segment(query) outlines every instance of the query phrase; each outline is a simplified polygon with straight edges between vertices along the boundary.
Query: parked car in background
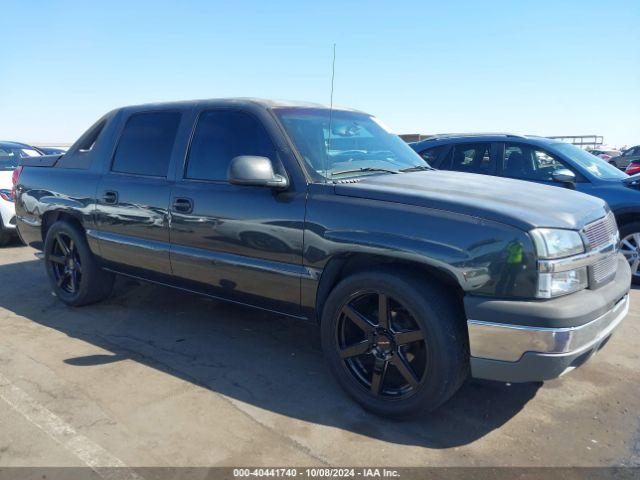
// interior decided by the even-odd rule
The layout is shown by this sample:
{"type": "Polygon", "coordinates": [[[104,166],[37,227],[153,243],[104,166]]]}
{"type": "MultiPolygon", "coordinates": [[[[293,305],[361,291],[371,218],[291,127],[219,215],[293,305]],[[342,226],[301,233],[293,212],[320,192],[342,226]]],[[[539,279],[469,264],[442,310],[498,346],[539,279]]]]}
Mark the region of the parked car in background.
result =
{"type": "MultiPolygon", "coordinates": [[[[411,145],[431,166],[444,170],[451,170],[525,180],[553,186],[569,188],[598,197],[606,201],[614,213],[621,235],[621,250],[631,265],[634,283],[640,284],[640,181],[628,175],[601,159],[573,145],[542,137],[501,134],[495,135],[461,135],[440,135],[411,145]]],[[[539,206],[545,208],[546,199],[541,196],[539,206]]]]}
{"type": "Polygon", "coordinates": [[[16,221],[14,203],[12,179],[14,171],[18,165],[20,158],[40,156],[41,154],[37,149],[25,144],[14,142],[8,142],[0,141],[0,246],[6,245],[16,234],[16,221]]]}
{"type": "Polygon", "coordinates": [[[640,170],[636,170],[638,163],[640,163],[640,146],[634,146],[623,151],[620,156],[614,158],[610,161],[620,168],[626,169],[625,170],[627,174],[634,174],[639,172],[640,170]],[[631,167],[632,168],[631,172],[627,171],[626,170],[631,167]],[[633,168],[632,165],[636,165],[633,168]]]}
{"type": "Polygon", "coordinates": [[[18,227],[25,242],[44,251],[44,265],[57,298],[73,307],[98,301],[111,294],[114,272],[319,323],[326,360],[341,386],[364,407],[376,413],[395,416],[435,409],[452,396],[468,376],[505,381],[537,381],[554,378],[581,365],[604,345],[628,312],[631,269],[617,250],[618,230],[604,201],[581,193],[518,181],[440,171],[428,167],[414,151],[376,119],[365,113],[304,103],[241,99],[229,99],[136,106],[119,109],[100,119],[64,156],[25,160],[16,180],[18,227]],[[540,198],[552,207],[539,209],[540,198]]]}
{"type": "Polygon", "coordinates": [[[38,148],[43,154],[48,155],[60,155],[65,154],[67,150],[66,148],[58,147],[38,147],[38,148]]]}
{"type": "Polygon", "coordinates": [[[627,167],[624,172],[628,175],[634,175],[638,173],[640,173],[640,160],[633,160],[627,167]]]}
{"type": "Polygon", "coordinates": [[[602,147],[593,149],[588,152],[606,161],[623,170],[627,166],[618,165],[614,159],[620,155],[622,151],[610,148],[602,147]]]}

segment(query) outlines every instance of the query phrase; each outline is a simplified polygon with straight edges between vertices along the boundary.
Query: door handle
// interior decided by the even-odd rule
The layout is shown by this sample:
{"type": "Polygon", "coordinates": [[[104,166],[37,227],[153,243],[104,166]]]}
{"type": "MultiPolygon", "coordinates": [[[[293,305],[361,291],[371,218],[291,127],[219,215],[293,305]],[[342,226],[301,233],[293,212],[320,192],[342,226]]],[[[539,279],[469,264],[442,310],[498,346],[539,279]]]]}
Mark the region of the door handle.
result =
{"type": "Polygon", "coordinates": [[[117,204],[118,202],[118,193],[115,191],[105,191],[103,195],[103,200],[105,204],[117,204]]]}
{"type": "Polygon", "coordinates": [[[178,197],[173,200],[173,210],[177,212],[190,214],[193,210],[193,202],[190,198],[178,197]]]}

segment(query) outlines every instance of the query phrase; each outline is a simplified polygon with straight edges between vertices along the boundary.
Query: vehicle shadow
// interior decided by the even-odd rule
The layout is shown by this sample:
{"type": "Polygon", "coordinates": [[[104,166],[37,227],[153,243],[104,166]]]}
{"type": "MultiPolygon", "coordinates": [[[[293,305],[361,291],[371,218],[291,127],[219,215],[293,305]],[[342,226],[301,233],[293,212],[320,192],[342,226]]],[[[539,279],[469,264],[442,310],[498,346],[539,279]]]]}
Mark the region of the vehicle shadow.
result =
{"type": "Polygon", "coordinates": [[[65,363],[74,369],[131,359],[231,398],[290,417],[331,426],[394,443],[435,448],[447,448],[468,444],[500,427],[519,412],[536,393],[541,384],[509,384],[472,380],[466,383],[455,397],[433,414],[401,421],[379,418],[364,411],[344,394],[333,380],[323,360],[317,326],[296,320],[240,307],[119,277],[113,297],[99,304],[78,308],[67,307],[51,295],[42,262],[35,260],[0,266],[0,278],[11,279],[0,288],[0,306],[32,321],[95,345],[112,353],[65,359],[65,363]]]}

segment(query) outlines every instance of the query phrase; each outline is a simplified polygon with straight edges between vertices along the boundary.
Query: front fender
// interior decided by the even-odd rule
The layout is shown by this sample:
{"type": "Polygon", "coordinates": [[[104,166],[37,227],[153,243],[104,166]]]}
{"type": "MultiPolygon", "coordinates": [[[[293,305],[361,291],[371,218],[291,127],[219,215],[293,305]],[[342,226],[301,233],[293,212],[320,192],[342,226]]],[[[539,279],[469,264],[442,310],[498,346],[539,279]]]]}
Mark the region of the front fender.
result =
{"type": "Polygon", "coordinates": [[[305,228],[303,262],[310,273],[307,285],[303,285],[303,306],[313,304],[317,286],[331,260],[360,254],[394,260],[441,271],[455,280],[463,291],[470,294],[503,297],[532,298],[535,294],[537,278],[534,247],[527,233],[511,226],[466,215],[433,209],[382,201],[339,196],[321,193],[309,196],[305,228]]]}

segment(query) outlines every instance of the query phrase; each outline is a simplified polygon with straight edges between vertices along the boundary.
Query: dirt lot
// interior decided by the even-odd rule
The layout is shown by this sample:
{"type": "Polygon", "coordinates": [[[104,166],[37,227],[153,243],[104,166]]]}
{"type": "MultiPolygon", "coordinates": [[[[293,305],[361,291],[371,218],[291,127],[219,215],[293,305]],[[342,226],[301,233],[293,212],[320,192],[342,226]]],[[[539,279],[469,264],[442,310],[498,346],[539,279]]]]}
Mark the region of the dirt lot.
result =
{"type": "Polygon", "coordinates": [[[0,249],[0,466],[139,466],[284,465],[503,466],[569,466],[640,465],[640,291],[632,291],[632,313],[605,349],[585,366],[560,380],[539,384],[510,385],[472,380],[436,414],[401,422],[384,420],[367,414],[345,396],[330,377],[320,350],[318,332],[314,326],[120,278],[113,298],[101,304],[75,309],[66,307],[50,294],[42,263],[28,247],[16,246],[0,249]]]}

